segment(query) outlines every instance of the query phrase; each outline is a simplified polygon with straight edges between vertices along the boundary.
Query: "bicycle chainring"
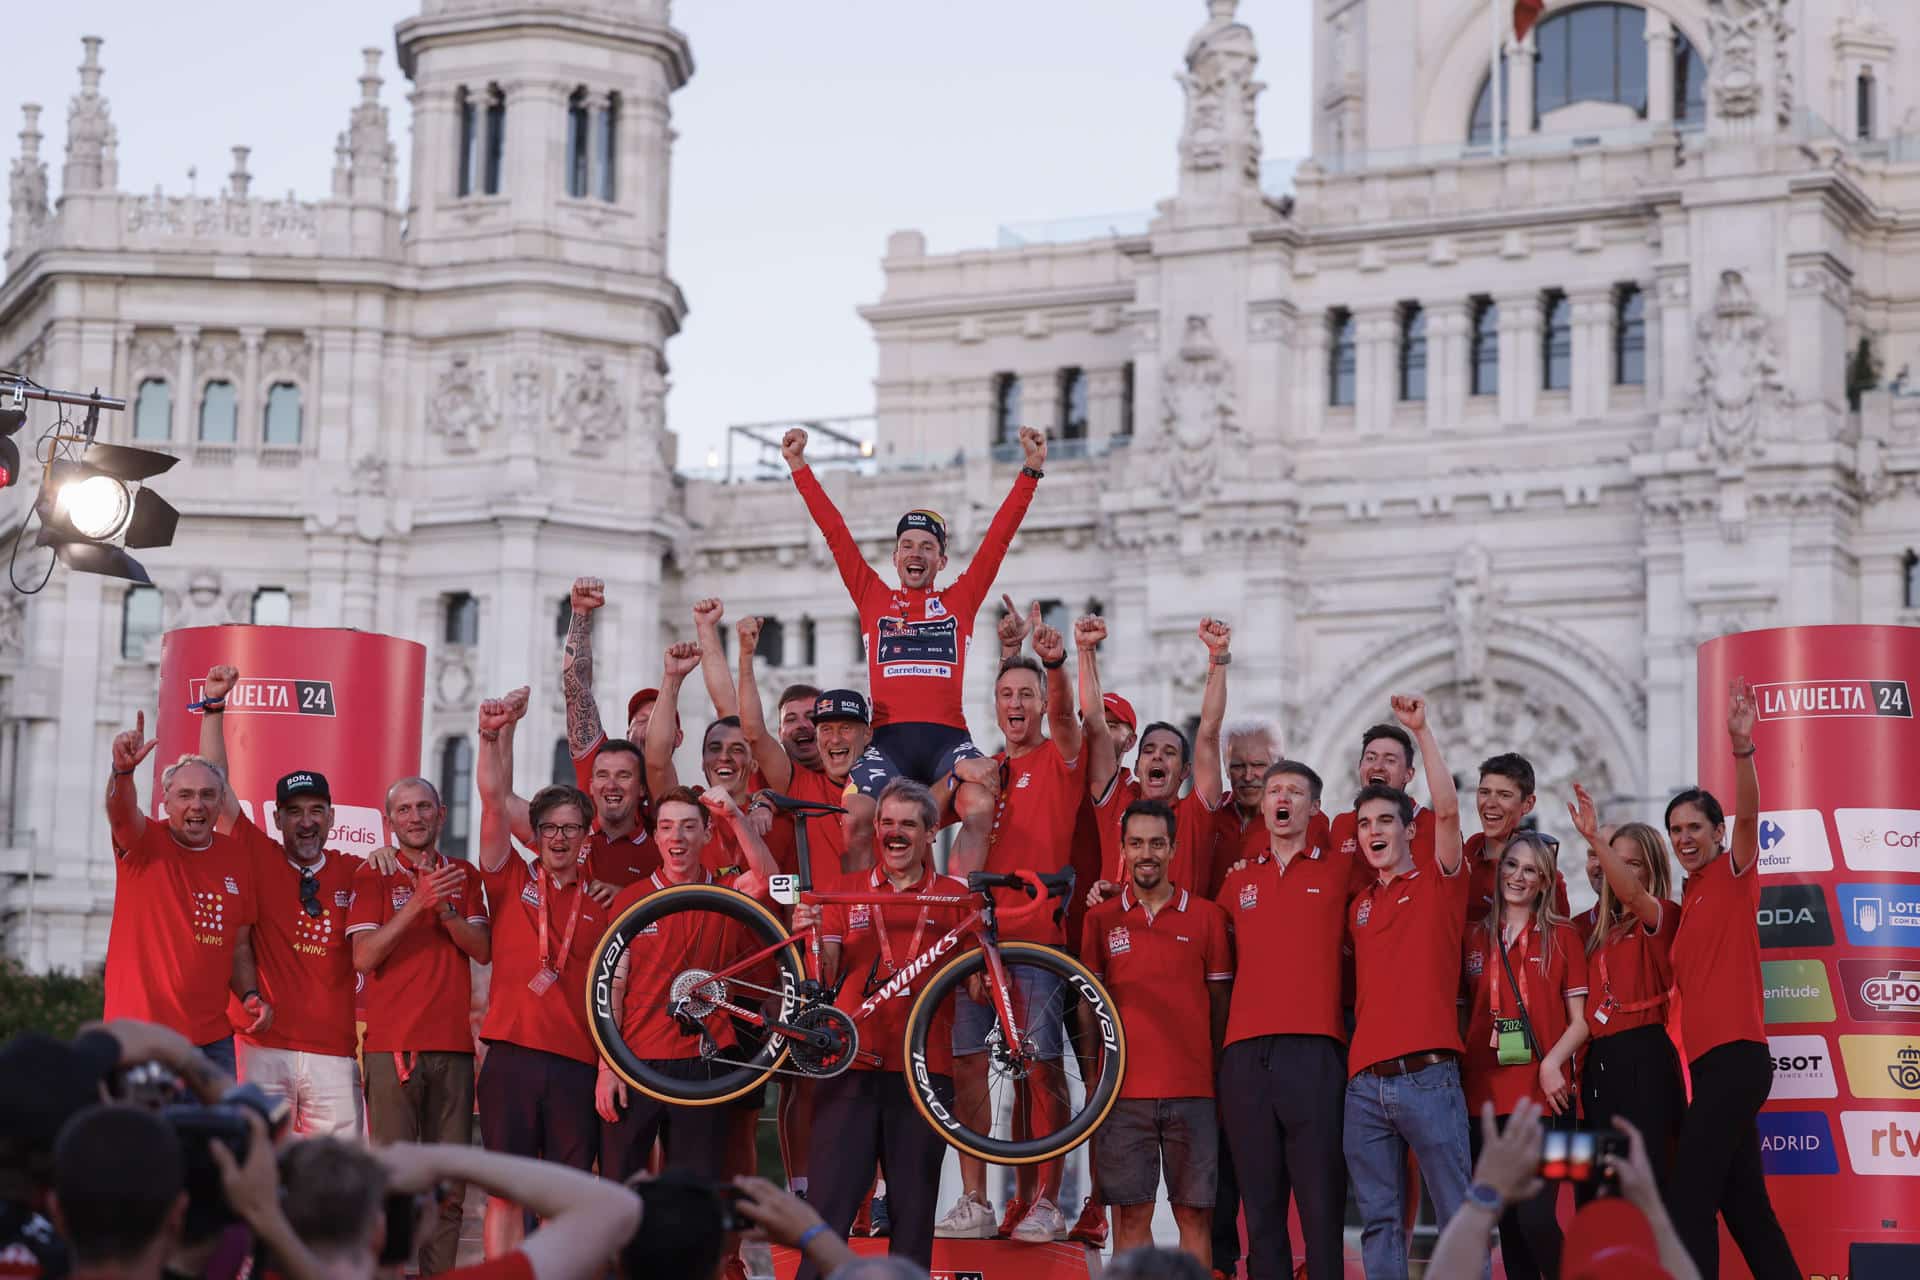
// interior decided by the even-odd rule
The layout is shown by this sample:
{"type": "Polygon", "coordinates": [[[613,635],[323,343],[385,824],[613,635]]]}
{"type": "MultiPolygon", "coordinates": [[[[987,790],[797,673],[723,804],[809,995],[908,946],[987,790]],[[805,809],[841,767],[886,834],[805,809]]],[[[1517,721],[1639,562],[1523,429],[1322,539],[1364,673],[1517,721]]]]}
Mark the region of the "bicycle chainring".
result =
{"type": "Polygon", "coordinates": [[[828,1078],[840,1075],[851,1066],[857,1049],[858,1037],[855,1023],[849,1015],[830,1005],[818,1005],[799,1011],[789,1020],[792,1026],[806,1031],[823,1033],[832,1040],[831,1046],[821,1046],[794,1036],[787,1037],[791,1060],[796,1070],[810,1077],[828,1078]]]}

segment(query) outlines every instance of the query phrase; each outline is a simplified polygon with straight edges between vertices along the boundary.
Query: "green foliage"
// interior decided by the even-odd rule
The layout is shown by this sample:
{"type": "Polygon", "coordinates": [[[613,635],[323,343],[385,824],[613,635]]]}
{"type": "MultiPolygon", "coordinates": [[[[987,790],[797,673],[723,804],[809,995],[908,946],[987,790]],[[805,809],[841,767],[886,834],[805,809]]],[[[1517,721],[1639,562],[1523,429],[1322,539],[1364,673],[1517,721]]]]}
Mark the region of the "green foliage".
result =
{"type": "Polygon", "coordinates": [[[72,1037],[82,1024],[100,1019],[104,1005],[104,971],[102,966],[82,975],[60,972],[33,975],[13,959],[0,959],[0,1043],[24,1030],[39,1030],[63,1039],[72,1037]]]}
{"type": "Polygon", "coordinates": [[[1863,395],[1874,390],[1879,386],[1882,369],[1881,363],[1873,347],[1871,338],[1863,335],[1849,360],[1846,373],[1846,396],[1850,411],[1860,412],[1863,395]]]}

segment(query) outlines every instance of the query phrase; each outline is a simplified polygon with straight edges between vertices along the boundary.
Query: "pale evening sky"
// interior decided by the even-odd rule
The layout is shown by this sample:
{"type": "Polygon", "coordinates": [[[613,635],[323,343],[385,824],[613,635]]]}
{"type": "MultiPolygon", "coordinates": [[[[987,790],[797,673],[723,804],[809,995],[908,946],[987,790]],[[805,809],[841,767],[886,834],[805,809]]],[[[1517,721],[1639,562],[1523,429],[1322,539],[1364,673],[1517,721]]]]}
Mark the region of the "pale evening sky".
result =
{"type": "MultiPolygon", "coordinates": [[[[670,268],[692,308],[683,332],[670,343],[669,425],[681,435],[681,465],[699,466],[731,422],[869,412],[875,349],[855,307],[879,296],[884,242],[892,230],[920,228],[935,252],[992,245],[999,224],[1148,209],[1172,189],[1182,97],[1173,77],[1187,39],[1206,17],[1203,0],[975,0],[956,6],[922,0],[679,0],[674,18],[693,46],[696,75],[673,99],[675,130],[670,268]]],[[[403,0],[334,0],[315,6],[217,0],[84,0],[22,7],[10,15],[0,120],[10,160],[22,102],[41,102],[43,145],[56,195],[82,34],[103,35],[103,86],[118,130],[122,189],[186,192],[190,167],[203,194],[223,186],[234,144],[249,144],[256,194],[326,196],[335,140],[357,98],[362,46],[378,46],[402,173],[410,154],[405,84],[394,61],[393,25],[415,10],[403,0]]],[[[1310,0],[1242,0],[1239,17],[1254,29],[1262,56],[1261,124],[1268,158],[1303,155],[1309,148],[1310,0]]]]}

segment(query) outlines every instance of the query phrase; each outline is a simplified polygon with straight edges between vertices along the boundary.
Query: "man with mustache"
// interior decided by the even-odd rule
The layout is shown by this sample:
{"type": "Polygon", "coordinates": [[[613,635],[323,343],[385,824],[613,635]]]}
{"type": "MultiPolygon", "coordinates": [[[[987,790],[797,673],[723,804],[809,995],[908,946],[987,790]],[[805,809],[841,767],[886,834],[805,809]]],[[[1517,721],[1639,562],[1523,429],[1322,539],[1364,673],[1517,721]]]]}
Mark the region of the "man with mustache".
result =
{"type": "Polygon", "coordinates": [[[1151,1222],[1162,1171],[1183,1251],[1209,1263],[1219,1131],[1214,1102],[1214,1071],[1227,1022],[1234,967],[1224,910],[1177,883],[1170,873],[1176,859],[1179,813],[1161,799],[1132,800],[1119,818],[1125,880],[1117,894],[1089,910],[1084,923],[1081,958],[1107,986],[1119,1010],[1129,1046],[1129,1067],[1117,1101],[1094,1146],[1095,1179],[1103,1199],[1115,1208],[1114,1251],[1152,1244],[1151,1222]]]}
{"type": "MultiPolygon", "coordinates": [[[[334,819],[329,783],[317,770],[297,770],[279,779],[275,792],[275,820],[281,839],[270,838],[245,814],[231,785],[224,782],[217,827],[232,833],[248,851],[256,886],[258,915],[253,940],[260,989],[279,1015],[267,1027],[241,1032],[237,1049],[238,1077],[288,1101],[295,1134],[358,1138],[362,1117],[354,1009],[356,978],[347,927],[358,857],[325,847],[334,819]]],[[[204,684],[200,752],[226,776],[224,700],[240,679],[237,667],[224,663],[210,668],[204,684]]]]}
{"type": "Polygon", "coordinates": [[[980,755],[967,729],[962,707],[966,660],[976,619],[1043,474],[1048,447],[1043,432],[1022,426],[1019,435],[1026,462],[963,573],[948,588],[936,588],[937,575],[947,564],[947,525],[938,513],[923,509],[907,512],[897,524],[893,560],[899,586],[889,587],[866,562],[859,545],[806,461],[807,431],[794,427],[783,436],[782,452],[810,514],[826,540],[861,619],[873,704],[874,746],[892,772],[932,787],[944,810],[949,799],[962,826],[955,853],[968,861],[984,857],[993,819],[993,796],[986,787],[955,774],[955,764],[980,755]]]}
{"type": "Polygon", "coordinates": [[[160,773],[164,821],[150,821],[143,811],[132,774],[158,744],[144,736],[144,713],[138,713],[134,728],[115,736],[105,805],[115,856],[116,909],[112,916],[105,973],[105,1018],[159,1023],[184,1035],[230,1075],[236,1060],[228,1009],[228,993],[240,998],[252,1034],[270,1026],[274,1011],[261,992],[251,938],[258,906],[251,859],[241,842],[215,829],[226,784],[222,771],[201,756],[186,755],[160,773]]]}

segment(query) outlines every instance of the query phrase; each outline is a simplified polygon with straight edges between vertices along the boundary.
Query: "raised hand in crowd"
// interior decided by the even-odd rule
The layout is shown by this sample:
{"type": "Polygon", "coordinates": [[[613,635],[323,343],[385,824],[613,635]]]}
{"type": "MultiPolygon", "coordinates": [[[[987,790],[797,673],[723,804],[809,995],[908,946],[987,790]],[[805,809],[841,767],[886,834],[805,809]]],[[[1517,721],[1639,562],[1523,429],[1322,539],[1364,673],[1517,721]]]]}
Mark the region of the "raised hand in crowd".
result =
{"type": "Polygon", "coordinates": [[[131,779],[133,772],[158,747],[157,739],[146,739],[144,732],[144,712],[137,712],[134,727],[115,736],[111,745],[111,772],[107,795],[107,817],[116,850],[125,851],[138,842],[145,830],[147,820],[138,800],[137,790],[131,779]]]}
{"type": "Polygon", "coordinates": [[[596,577],[580,577],[575,580],[570,590],[569,599],[572,614],[585,616],[605,606],[606,600],[605,581],[596,577]]]}
{"type": "MultiPolygon", "coordinates": [[[[998,622],[998,635],[1002,659],[1018,655],[1026,640],[1031,628],[1026,616],[1014,603],[1010,595],[1002,593],[1003,611],[998,622]]],[[[1037,601],[1033,611],[1038,615],[1037,601]]]]}
{"type": "Polygon", "coordinates": [[[668,678],[683,679],[699,668],[702,647],[696,642],[677,642],[665,650],[664,673],[668,678]]]}
{"type": "Polygon", "coordinates": [[[1427,706],[1424,698],[1417,695],[1401,695],[1392,695],[1389,706],[1397,720],[1411,734],[1417,735],[1427,728],[1427,706]]]}
{"type": "Polygon", "coordinates": [[[717,634],[720,625],[724,617],[724,604],[719,598],[708,597],[696,601],[692,607],[692,614],[697,633],[704,636],[710,632],[717,634]]]}
{"type": "Polygon", "coordinates": [[[1024,426],[1019,429],[1018,436],[1024,455],[1024,464],[1036,470],[1043,470],[1047,456],[1047,441],[1045,433],[1038,429],[1024,426]]]}
{"type": "Polygon", "coordinates": [[[130,773],[151,754],[158,744],[157,739],[146,739],[144,732],[144,712],[137,712],[135,726],[131,729],[116,735],[112,742],[112,766],[115,773],[121,775],[130,773]]]}
{"type": "Polygon", "coordinates": [[[202,695],[203,701],[222,701],[237,684],[241,673],[235,665],[221,663],[210,668],[203,682],[202,695]]]}
{"type": "Polygon", "coordinates": [[[805,449],[809,438],[808,433],[804,428],[794,427],[784,433],[781,444],[781,453],[791,472],[796,472],[806,467],[805,449]]]}
{"type": "Polygon", "coordinates": [[[1591,796],[1582,785],[1576,782],[1573,786],[1575,799],[1567,805],[1570,820],[1577,833],[1585,839],[1589,845],[1600,845],[1600,834],[1597,810],[1591,796]]]}
{"type": "Polygon", "coordinates": [[[1105,619],[1097,615],[1088,614],[1077,618],[1074,624],[1073,632],[1076,651],[1084,651],[1096,649],[1108,636],[1108,629],[1105,619]]]}
{"type": "Polygon", "coordinates": [[[1199,624],[1198,633],[1200,639],[1207,649],[1210,659],[1217,662],[1225,655],[1229,654],[1232,635],[1232,629],[1229,623],[1210,617],[1203,617],[1199,624]]]}
{"type": "Polygon", "coordinates": [[[763,626],[763,619],[755,615],[748,615],[740,619],[735,626],[737,640],[740,647],[739,652],[743,661],[755,654],[763,626]]]}
{"type": "Polygon", "coordinates": [[[1039,610],[1036,604],[1034,615],[1035,624],[1032,631],[1032,643],[1036,657],[1045,665],[1051,667],[1063,662],[1066,656],[1065,639],[1059,630],[1039,620],[1039,610]]]}

